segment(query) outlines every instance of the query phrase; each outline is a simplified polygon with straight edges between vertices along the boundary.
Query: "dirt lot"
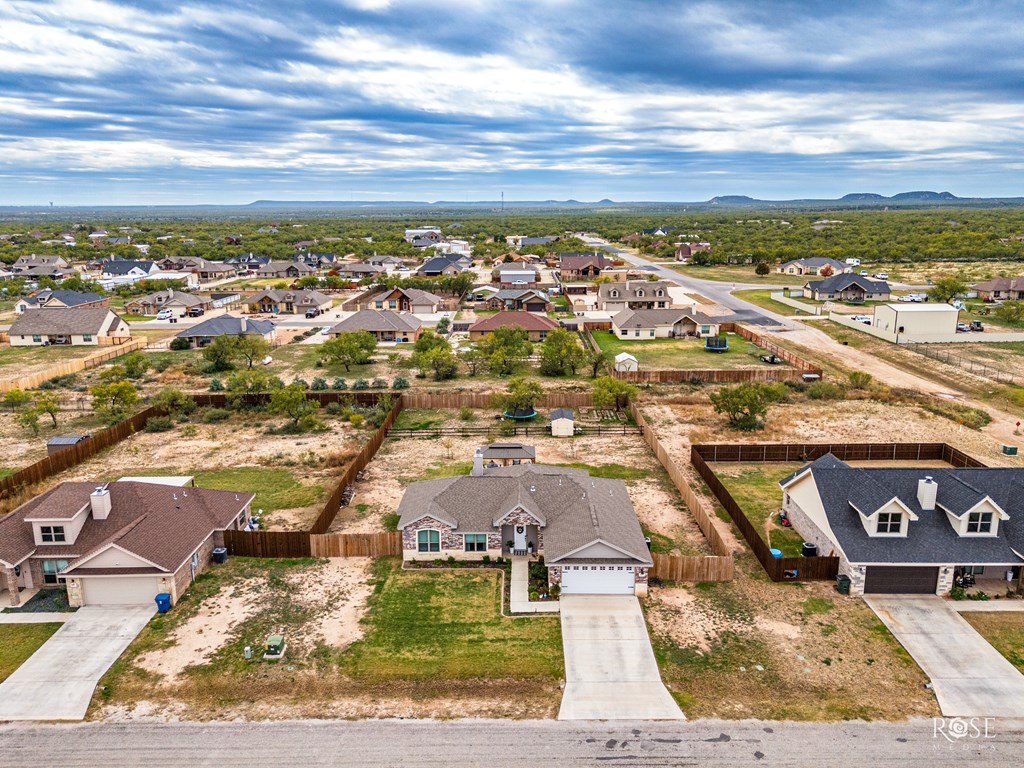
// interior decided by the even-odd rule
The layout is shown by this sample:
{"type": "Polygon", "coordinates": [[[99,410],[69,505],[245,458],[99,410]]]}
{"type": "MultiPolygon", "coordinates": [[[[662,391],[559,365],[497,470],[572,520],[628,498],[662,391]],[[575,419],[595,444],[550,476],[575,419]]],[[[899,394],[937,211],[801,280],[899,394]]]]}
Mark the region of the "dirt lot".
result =
{"type": "Polygon", "coordinates": [[[40,419],[40,432],[36,437],[17,423],[12,411],[4,410],[0,412],[0,471],[19,469],[47,456],[46,442],[53,436],[72,434],[87,434],[105,426],[101,421],[94,417],[91,411],[72,410],[61,412],[58,416],[58,427],[54,429],[49,417],[44,414],[40,419]]]}

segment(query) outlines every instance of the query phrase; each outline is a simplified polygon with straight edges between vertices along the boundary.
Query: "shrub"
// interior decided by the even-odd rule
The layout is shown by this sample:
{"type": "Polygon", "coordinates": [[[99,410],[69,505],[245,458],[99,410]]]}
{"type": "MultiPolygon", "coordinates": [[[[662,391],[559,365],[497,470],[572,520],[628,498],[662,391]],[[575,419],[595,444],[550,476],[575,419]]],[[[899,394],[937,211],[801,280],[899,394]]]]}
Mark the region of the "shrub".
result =
{"type": "Polygon", "coordinates": [[[317,376],[313,379],[309,388],[314,391],[324,391],[328,389],[328,385],[326,380],[322,377],[317,376]]]}
{"type": "Polygon", "coordinates": [[[986,411],[959,403],[936,400],[929,400],[922,403],[922,407],[929,412],[960,423],[972,429],[980,429],[991,422],[991,417],[986,411]]]}
{"type": "Polygon", "coordinates": [[[863,371],[851,371],[848,376],[850,386],[856,389],[866,389],[870,384],[873,378],[871,374],[863,371]]]}
{"type": "Polygon", "coordinates": [[[556,583],[557,584],[551,584],[549,588],[549,592],[552,597],[558,597],[560,593],[560,585],[556,583]]]}
{"type": "Polygon", "coordinates": [[[490,564],[491,560],[490,556],[486,554],[485,553],[482,557],[482,562],[485,564],[490,564]]]}
{"type": "Polygon", "coordinates": [[[334,379],[332,383],[332,389],[338,391],[344,391],[348,389],[348,384],[344,378],[339,377],[334,379]]]}
{"type": "Polygon", "coordinates": [[[476,416],[475,411],[469,407],[462,407],[459,412],[459,416],[460,420],[467,422],[475,421],[476,416]]]}
{"type": "Polygon", "coordinates": [[[150,417],[146,422],[144,428],[146,432],[165,432],[171,430],[173,427],[173,422],[171,418],[166,416],[161,416],[159,417],[150,417]]]}
{"type": "Polygon", "coordinates": [[[387,380],[383,378],[375,378],[371,383],[372,388],[385,389],[387,388],[388,384],[387,380]]]}
{"type": "Polygon", "coordinates": [[[161,373],[165,371],[172,363],[171,359],[165,358],[158,358],[152,365],[153,370],[157,373],[161,373]]]}
{"type": "Polygon", "coordinates": [[[201,413],[201,420],[205,423],[215,423],[227,420],[231,415],[231,411],[223,408],[215,408],[211,407],[203,410],[201,413]]]}
{"type": "Polygon", "coordinates": [[[216,377],[211,379],[209,389],[211,391],[224,391],[225,388],[223,383],[220,379],[216,377]]]}
{"type": "Polygon", "coordinates": [[[41,383],[38,388],[42,390],[46,390],[71,387],[77,382],[77,374],[67,374],[52,378],[41,383]]]}
{"type": "Polygon", "coordinates": [[[349,421],[352,425],[357,427],[362,425],[365,421],[365,417],[361,414],[352,413],[349,417],[349,421]]]}
{"type": "Polygon", "coordinates": [[[835,400],[842,399],[846,393],[838,386],[829,382],[817,381],[810,384],[807,388],[806,394],[810,399],[817,400],[835,400]]]}
{"type": "Polygon", "coordinates": [[[354,391],[358,391],[365,390],[369,389],[369,384],[366,379],[360,378],[353,383],[352,388],[354,391]]]}
{"type": "Polygon", "coordinates": [[[296,377],[291,383],[294,385],[300,385],[304,389],[309,390],[309,384],[304,380],[298,377],[296,377]]]}
{"type": "Polygon", "coordinates": [[[383,523],[386,530],[391,531],[397,531],[400,517],[397,513],[389,513],[384,516],[383,523]]]}
{"type": "Polygon", "coordinates": [[[197,425],[193,424],[186,424],[181,428],[181,433],[183,437],[191,438],[197,436],[199,430],[197,425]]]}
{"type": "Polygon", "coordinates": [[[399,376],[400,377],[395,377],[392,383],[392,388],[396,390],[401,390],[410,388],[410,382],[406,378],[399,376]]]}
{"type": "Polygon", "coordinates": [[[950,591],[950,599],[959,601],[964,599],[966,595],[965,589],[961,587],[953,587],[950,591]]]}
{"type": "Polygon", "coordinates": [[[347,466],[350,462],[358,453],[351,450],[336,450],[327,454],[324,458],[324,465],[329,468],[337,468],[347,466]]]}
{"type": "Polygon", "coordinates": [[[325,406],[325,410],[328,415],[337,416],[342,412],[343,408],[341,404],[337,402],[330,402],[325,406]]]}
{"type": "Polygon", "coordinates": [[[808,387],[808,383],[800,379],[796,379],[794,380],[786,380],[783,382],[785,386],[796,392],[804,393],[808,387]]]}
{"type": "Polygon", "coordinates": [[[529,593],[529,601],[535,601],[539,600],[539,594],[536,589],[532,589],[529,593]]]}
{"type": "Polygon", "coordinates": [[[185,338],[175,338],[170,342],[169,349],[173,351],[182,351],[189,350],[191,347],[189,340],[185,338]]]}

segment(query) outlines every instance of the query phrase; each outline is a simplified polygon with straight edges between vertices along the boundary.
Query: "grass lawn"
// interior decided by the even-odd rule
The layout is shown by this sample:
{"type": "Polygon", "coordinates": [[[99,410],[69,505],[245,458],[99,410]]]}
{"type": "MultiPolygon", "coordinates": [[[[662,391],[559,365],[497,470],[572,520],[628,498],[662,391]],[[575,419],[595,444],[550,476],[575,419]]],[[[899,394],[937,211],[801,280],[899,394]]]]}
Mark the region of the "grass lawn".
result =
{"type": "Polygon", "coordinates": [[[650,470],[624,466],[619,464],[604,464],[596,465],[581,463],[564,463],[554,465],[571,468],[587,470],[592,477],[610,479],[617,479],[625,481],[645,479],[652,474],[650,470]]]}
{"type": "Polygon", "coordinates": [[[62,626],[61,623],[42,623],[38,624],[0,624],[0,683],[8,677],[62,626]]]}
{"type": "Polygon", "coordinates": [[[960,615],[1010,662],[1024,674],[1024,612],[965,612],[960,615]]]}
{"type": "Polygon", "coordinates": [[[196,486],[219,490],[244,491],[257,494],[252,504],[253,510],[262,509],[267,513],[282,509],[300,508],[313,505],[324,492],[323,486],[302,484],[294,473],[285,469],[250,466],[209,470],[186,467],[147,469],[136,474],[148,476],[173,475],[194,475],[196,486]]]}
{"type": "Polygon", "coordinates": [[[719,478],[756,529],[763,532],[770,546],[782,550],[784,556],[801,556],[803,539],[793,528],[783,528],[778,522],[778,511],[781,507],[782,493],[777,482],[797,469],[799,465],[768,463],[721,463],[712,465],[719,478]]]}
{"type": "Polygon", "coordinates": [[[739,283],[773,285],[804,285],[810,278],[806,276],[786,275],[773,272],[765,276],[760,276],[755,273],[753,265],[726,265],[704,266],[673,264],[665,264],[685,276],[700,279],[730,283],[739,283]]]}
{"type": "Polygon", "coordinates": [[[379,559],[375,564],[376,586],[364,624],[368,627],[365,637],[351,646],[338,660],[341,670],[358,680],[431,680],[540,678],[557,681],[564,673],[560,626],[557,616],[516,620],[502,618],[499,612],[501,581],[499,570],[479,569],[460,571],[402,571],[396,559],[379,559]]]}
{"type": "Polygon", "coordinates": [[[797,309],[772,299],[770,295],[774,289],[755,289],[753,290],[743,290],[732,292],[734,296],[755,305],[784,316],[788,316],[795,315],[797,309]]]}
{"type": "Polygon", "coordinates": [[[624,339],[605,331],[598,331],[593,334],[599,347],[613,357],[621,352],[628,352],[636,357],[641,369],[733,369],[771,367],[766,363],[761,362],[758,357],[766,351],[734,334],[729,334],[729,351],[716,353],[705,351],[702,340],[690,339],[664,339],[642,340],[624,339]]]}
{"type": "Polygon", "coordinates": [[[6,477],[19,470],[17,468],[7,467],[0,467],[0,478],[6,477]]]}

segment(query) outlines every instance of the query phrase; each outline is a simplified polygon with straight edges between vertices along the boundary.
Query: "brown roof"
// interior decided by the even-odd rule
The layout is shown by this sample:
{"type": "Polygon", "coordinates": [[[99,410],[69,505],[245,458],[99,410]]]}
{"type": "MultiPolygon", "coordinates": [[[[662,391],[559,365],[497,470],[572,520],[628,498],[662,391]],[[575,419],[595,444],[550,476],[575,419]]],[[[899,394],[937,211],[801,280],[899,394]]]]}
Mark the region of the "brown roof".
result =
{"type": "Polygon", "coordinates": [[[81,335],[85,334],[98,335],[103,330],[108,317],[114,314],[108,307],[72,307],[68,308],[29,308],[10,326],[9,335],[57,334],[64,335],[81,335]]]}
{"type": "Polygon", "coordinates": [[[976,290],[987,292],[996,291],[1024,291],[1024,277],[1016,277],[1012,278],[1006,277],[996,277],[983,282],[978,283],[973,286],[976,290]]]}
{"type": "Polygon", "coordinates": [[[540,314],[522,311],[502,311],[493,315],[487,316],[470,325],[469,332],[492,331],[497,328],[510,326],[519,327],[529,331],[549,331],[559,327],[559,322],[540,314]]]}
{"type": "Polygon", "coordinates": [[[580,270],[592,266],[602,269],[611,266],[610,260],[606,259],[602,253],[593,253],[591,254],[563,254],[560,259],[559,268],[566,270],[580,270]]]}
{"type": "Polygon", "coordinates": [[[331,333],[353,332],[364,331],[377,332],[400,331],[415,332],[423,325],[415,316],[388,310],[360,310],[331,328],[331,333]]]}
{"type": "Polygon", "coordinates": [[[0,560],[14,565],[32,554],[74,560],[114,544],[167,571],[175,571],[214,530],[226,529],[254,497],[253,493],[159,485],[145,482],[119,481],[104,486],[110,491],[111,511],[105,520],[94,519],[89,508],[80,514],[89,515],[74,543],[35,545],[30,519],[68,520],[79,510],[90,506],[90,495],[100,484],[87,482],[64,482],[22,505],[0,521],[0,560]]]}

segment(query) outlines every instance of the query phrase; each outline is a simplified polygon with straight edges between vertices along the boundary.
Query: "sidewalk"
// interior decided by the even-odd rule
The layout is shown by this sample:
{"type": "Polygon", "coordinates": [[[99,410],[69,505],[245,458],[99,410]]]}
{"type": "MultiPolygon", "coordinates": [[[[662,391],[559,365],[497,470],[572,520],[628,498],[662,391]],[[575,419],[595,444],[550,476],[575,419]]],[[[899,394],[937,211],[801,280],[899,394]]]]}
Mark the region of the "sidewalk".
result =
{"type": "Polygon", "coordinates": [[[42,623],[63,623],[73,616],[74,612],[65,612],[59,613],[43,612],[35,613],[29,612],[7,613],[0,612],[0,624],[19,624],[42,623]]]}
{"type": "Polygon", "coordinates": [[[524,556],[512,556],[512,570],[510,590],[510,613],[557,613],[560,609],[559,601],[539,602],[529,602],[528,585],[529,581],[528,574],[529,558],[524,556]]]}
{"type": "Polygon", "coordinates": [[[1012,611],[1024,612],[1024,600],[1010,599],[1006,600],[998,600],[976,601],[978,600],[946,601],[948,606],[958,613],[967,612],[1014,612],[1012,611]]]}

